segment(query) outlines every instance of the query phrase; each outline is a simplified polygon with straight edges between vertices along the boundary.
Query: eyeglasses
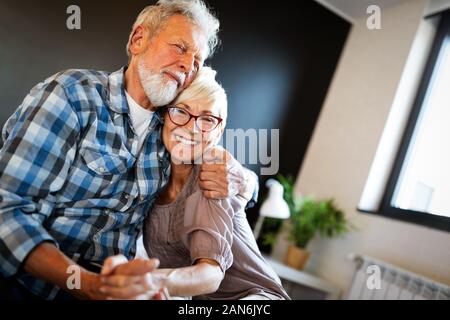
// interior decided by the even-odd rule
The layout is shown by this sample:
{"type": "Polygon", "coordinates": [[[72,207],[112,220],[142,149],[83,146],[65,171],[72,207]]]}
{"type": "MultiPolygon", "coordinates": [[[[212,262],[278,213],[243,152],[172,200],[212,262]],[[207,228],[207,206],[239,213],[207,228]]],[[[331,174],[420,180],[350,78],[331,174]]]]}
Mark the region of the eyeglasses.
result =
{"type": "Polygon", "coordinates": [[[201,115],[197,116],[193,115],[186,110],[178,107],[170,106],[167,109],[170,120],[176,125],[181,126],[187,125],[192,118],[194,118],[195,124],[200,131],[205,132],[209,132],[215,129],[223,120],[222,118],[210,115],[201,115]]]}

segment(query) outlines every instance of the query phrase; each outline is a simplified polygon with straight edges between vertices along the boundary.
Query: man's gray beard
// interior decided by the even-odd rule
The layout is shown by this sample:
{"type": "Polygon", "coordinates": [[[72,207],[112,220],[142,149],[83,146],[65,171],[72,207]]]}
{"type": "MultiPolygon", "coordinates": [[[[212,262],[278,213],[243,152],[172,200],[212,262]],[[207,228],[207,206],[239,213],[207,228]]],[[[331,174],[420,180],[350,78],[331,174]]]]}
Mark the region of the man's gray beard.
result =
{"type": "Polygon", "coordinates": [[[175,99],[178,93],[178,86],[176,82],[165,79],[164,75],[161,73],[155,73],[148,68],[145,63],[141,58],[138,63],[138,71],[141,83],[142,86],[151,104],[155,107],[159,107],[164,106],[168,104],[175,99]]]}

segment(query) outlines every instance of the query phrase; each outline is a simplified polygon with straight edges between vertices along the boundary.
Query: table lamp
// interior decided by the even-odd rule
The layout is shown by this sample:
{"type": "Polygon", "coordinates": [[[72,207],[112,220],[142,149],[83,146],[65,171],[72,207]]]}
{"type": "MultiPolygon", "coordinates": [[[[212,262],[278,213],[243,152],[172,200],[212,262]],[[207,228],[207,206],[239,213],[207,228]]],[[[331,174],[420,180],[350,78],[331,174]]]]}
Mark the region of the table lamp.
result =
{"type": "Polygon", "coordinates": [[[254,229],[254,236],[257,240],[263,224],[264,218],[268,217],[280,219],[285,219],[289,218],[290,214],[289,206],[284,199],[284,188],[277,180],[273,179],[269,179],[266,183],[266,187],[269,188],[268,198],[264,201],[260,209],[260,213],[254,229]]]}

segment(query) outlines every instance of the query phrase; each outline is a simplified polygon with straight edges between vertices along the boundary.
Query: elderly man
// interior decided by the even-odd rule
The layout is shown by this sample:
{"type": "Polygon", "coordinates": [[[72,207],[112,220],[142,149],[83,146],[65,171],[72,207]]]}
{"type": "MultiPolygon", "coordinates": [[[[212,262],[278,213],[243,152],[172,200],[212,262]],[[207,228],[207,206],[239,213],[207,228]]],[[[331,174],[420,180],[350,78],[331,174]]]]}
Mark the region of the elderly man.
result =
{"type": "MultiPolygon", "coordinates": [[[[166,185],[170,171],[168,155],[161,141],[162,113],[160,107],[169,103],[192,82],[207,57],[212,54],[217,43],[218,21],[200,0],[160,0],[158,5],[146,7],[139,15],[132,29],[127,46],[130,59],[127,67],[111,74],[89,70],[69,70],[56,74],[34,87],[22,104],[6,123],[2,133],[3,145],[0,151],[0,270],[3,280],[16,297],[55,299],[70,297],[89,299],[102,299],[100,267],[107,257],[120,254],[130,259],[136,254],[136,241],[141,231],[143,221],[159,191],[166,185]],[[78,269],[72,266],[80,266],[80,286],[67,287],[68,277],[78,269]]],[[[240,193],[251,199],[253,176],[232,158],[225,164],[203,164],[202,186],[206,197],[221,198],[240,193]]],[[[129,262],[115,269],[111,263],[101,274],[145,274],[157,266],[154,260],[129,262]]]]}

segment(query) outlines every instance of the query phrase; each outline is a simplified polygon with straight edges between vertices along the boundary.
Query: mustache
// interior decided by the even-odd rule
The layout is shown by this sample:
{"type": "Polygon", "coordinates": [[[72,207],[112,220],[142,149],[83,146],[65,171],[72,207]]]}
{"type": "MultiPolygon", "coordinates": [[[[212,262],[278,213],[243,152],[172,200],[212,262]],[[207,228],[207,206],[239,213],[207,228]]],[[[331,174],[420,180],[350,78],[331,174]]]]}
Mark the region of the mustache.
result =
{"type": "Polygon", "coordinates": [[[162,69],[162,73],[166,73],[175,78],[178,83],[179,87],[181,87],[184,85],[186,78],[186,74],[182,72],[178,71],[174,71],[162,69]]]}

